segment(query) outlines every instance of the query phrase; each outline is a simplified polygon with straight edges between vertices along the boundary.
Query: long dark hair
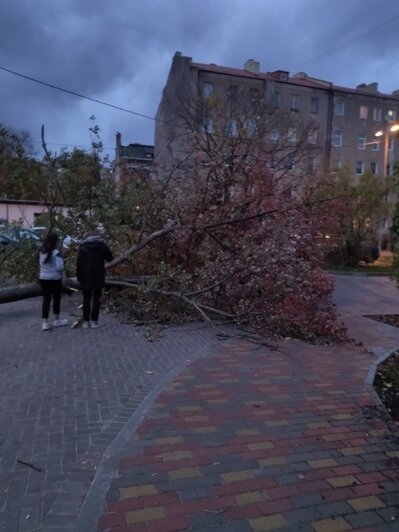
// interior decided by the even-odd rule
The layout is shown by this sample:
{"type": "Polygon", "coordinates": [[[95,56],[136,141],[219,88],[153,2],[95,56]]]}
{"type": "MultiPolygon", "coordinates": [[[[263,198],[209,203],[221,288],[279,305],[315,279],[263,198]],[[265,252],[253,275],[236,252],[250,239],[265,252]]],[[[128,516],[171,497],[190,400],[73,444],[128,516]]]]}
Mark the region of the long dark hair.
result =
{"type": "Polygon", "coordinates": [[[59,236],[55,233],[49,233],[44,240],[40,248],[40,252],[44,254],[48,254],[44,261],[45,262],[47,263],[50,259],[52,255],[53,250],[56,248],[59,240],[59,236]]]}

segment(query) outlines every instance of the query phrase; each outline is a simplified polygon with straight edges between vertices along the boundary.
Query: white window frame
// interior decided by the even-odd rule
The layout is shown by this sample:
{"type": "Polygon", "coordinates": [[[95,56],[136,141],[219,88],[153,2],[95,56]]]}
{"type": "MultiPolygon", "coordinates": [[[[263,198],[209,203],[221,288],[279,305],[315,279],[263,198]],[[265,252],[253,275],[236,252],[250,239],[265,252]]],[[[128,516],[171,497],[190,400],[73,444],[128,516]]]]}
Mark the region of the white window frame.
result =
{"type": "Polygon", "coordinates": [[[368,107],[364,105],[360,105],[359,110],[359,118],[362,119],[366,120],[368,117],[368,107]]]}
{"type": "Polygon", "coordinates": [[[395,145],[395,141],[394,137],[390,136],[388,140],[388,151],[393,152],[394,150],[395,145]]]}
{"type": "Polygon", "coordinates": [[[342,166],[342,162],[341,159],[338,159],[334,160],[333,172],[334,171],[338,171],[340,170],[342,166]]]}
{"type": "Polygon", "coordinates": [[[380,108],[373,108],[373,120],[378,122],[382,120],[382,109],[380,108]]]}
{"type": "Polygon", "coordinates": [[[355,171],[356,175],[363,175],[364,173],[364,161],[356,161],[356,166],[355,171]]]}
{"type": "Polygon", "coordinates": [[[201,92],[202,97],[205,98],[209,98],[212,96],[213,96],[214,91],[214,87],[213,83],[209,82],[203,82],[201,92]]]}
{"type": "Polygon", "coordinates": [[[395,122],[396,117],[396,113],[395,110],[389,110],[386,115],[386,121],[392,123],[390,122],[395,122]]]}
{"type": "Polygon", "coordinates": [[[357,148],[361,150],[365,150],[366,148],[366,144],[367,138],[365,134],[360,134],[358,137],[358,141],[357,148]]]}
{"type": "Polygon", "coordinates": [[[232,137],[236,136],[237,132],[237,123],[236,119],[229,119],[226,125],[226,132],[227,136],[232,137]]]}
{"type": "Polygon", "coordinates": [[[209,117],[205,117],[203,123],[203,127],[204,131],[208,134],[212,134],[213,132],[213,119],[209,117]]]}
{"type": "Polygon", "coordinates": [[[378,175],[378,163],[373,161],[371,162],[370,163],[370,171],[372,174],[373,175],[378,175]],[[373,165],[375,165],[374,173],[373,171],[373,165]]]}
{"type": "Polygon", "coordinates": [[[313,96],[311,97],[310,106],[310,112],[314,114],[318,114],[319,113],[320,105],[320,98],[315,96],[313,96]]]}
{"type": "Polygon", "coordinates": [[[270,134],[270,139],[274,141],[275,141],[279,140],[280,136],[279,132],[276,130],[272,130],[270,134]]]}
{"type": "Polygon", "coordinates": [[[343,99],[337,98],[334,102],[334,112],[336,116],[344,116],[345,114],[345,103],[343,99]]]}
{"type": "Polygon", "coordinates": [[[379,151],[380,147],[380,141],[378,140],[373,140],[372,149],[372,151],[379,151]]]}
{"type": "Polygon", "coordinates": [[[288,142],[296,142],[297,140],[297,128],[295,127],[289,127],[288,130],[287,138],[288,142]]]}
{"type": "Polygon", "coordinates": [[[335,129],[333,134],[332,141],[333,146],[336,147],[342,147],[343,143],[343,134],[341,130],[337,129],[335,129]],[[339,137],[339,141],[337,143],[336,141],[339,137]]]}
{"type": "Polygon", "coordinates": [[[314,129],[310,130],[308,136],[308,143],[313,144],[317,144],[318,140],[318,131],[315,127],[314,129]]]}
{"type": "Polygon", "coordinates": [[[300,101],[299,95],[295,94],[291,94],[291,111],[299,111],[300,101]]]}

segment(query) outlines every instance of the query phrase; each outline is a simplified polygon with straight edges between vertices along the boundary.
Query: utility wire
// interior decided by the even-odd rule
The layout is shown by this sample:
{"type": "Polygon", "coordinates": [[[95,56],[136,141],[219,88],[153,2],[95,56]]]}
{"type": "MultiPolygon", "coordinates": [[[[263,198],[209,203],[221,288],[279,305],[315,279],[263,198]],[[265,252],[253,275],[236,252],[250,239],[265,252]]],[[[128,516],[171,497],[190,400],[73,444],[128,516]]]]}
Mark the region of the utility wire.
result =
{"type": "Polygon", "coordinates": [[[80,98],[84,99],[118,110],[125,112],[155,121],[160,121],[157,118],[137,112],[100,100],[86,96],[76,92],[54,85],[31,77],[24,74],[19,73],[10,69],[0,66],[0,70],[10,73],[17,76],[51,88],[62,92],[76,96],[80,98]]]}
{"type": "Polygon", "coordinates": [[[316,60],[331,54],[340,49],[347,46],[352,43],[385,26],[398,19],[399,19],[399,14],[377,25],[349,40],[345,41],[341,44],[325,52],[301,62],[294,65],[292,68],[295,69],[299,67],[303,64],[316,60]]]}

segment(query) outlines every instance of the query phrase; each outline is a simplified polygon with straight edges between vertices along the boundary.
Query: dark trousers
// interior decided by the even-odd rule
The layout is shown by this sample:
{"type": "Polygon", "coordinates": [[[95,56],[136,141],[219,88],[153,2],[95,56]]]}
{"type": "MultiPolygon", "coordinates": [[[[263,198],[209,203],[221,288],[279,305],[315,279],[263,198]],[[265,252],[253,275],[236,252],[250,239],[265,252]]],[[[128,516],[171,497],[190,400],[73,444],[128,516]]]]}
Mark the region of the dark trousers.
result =
{"type": "Polygon", "coordinates": [[[60,304],[61,298],[62,280],[40,280],[40,284],[42,288],[43,297],[42,306],[42,319],[49,319],[49,314],[51,302],[51,298],[53,301],[53,311],[55,315],[60,315],[60,304]]]}
{"type": "Polygon", "coordinates": [[[98,319],[100,308],[100,301],[102,292],[101,288],[97,290],[83,290],[83,320],[86,321],[97,321],[98,319]]]}

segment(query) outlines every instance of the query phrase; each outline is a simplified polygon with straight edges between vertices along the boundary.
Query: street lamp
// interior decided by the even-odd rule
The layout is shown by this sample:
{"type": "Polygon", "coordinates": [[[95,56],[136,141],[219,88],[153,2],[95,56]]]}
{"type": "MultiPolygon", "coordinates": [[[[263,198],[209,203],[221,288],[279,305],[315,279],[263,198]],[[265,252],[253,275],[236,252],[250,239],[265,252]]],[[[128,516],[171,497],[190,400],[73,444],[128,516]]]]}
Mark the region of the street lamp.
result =
{"type": "Polygon", "coordinates": [[[386,177],[388,174],[387,170],[388,164],[388,159],[389,137],[389,133],[399,131],[399,124],[395,124],[390,127],[384,130],[380,130],[375,133],[375,136],[378,137],[384,136],[384,140],[383,163],[383,177],[386,177]]]}

